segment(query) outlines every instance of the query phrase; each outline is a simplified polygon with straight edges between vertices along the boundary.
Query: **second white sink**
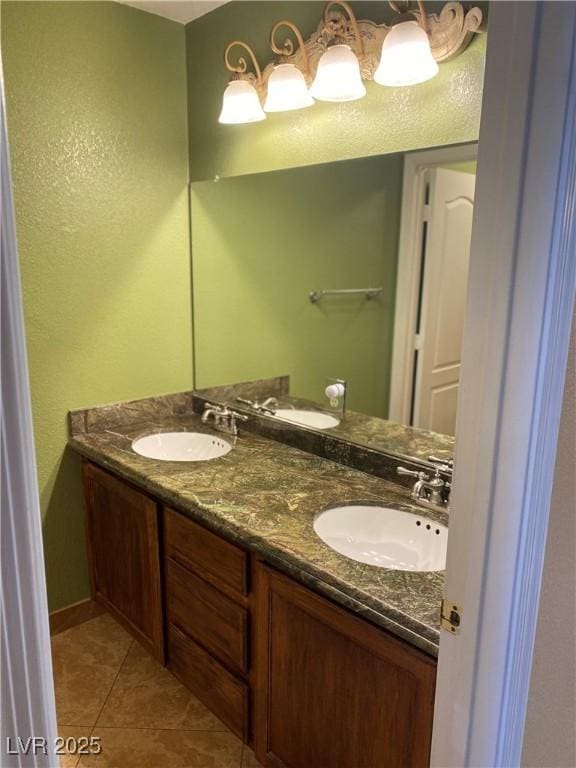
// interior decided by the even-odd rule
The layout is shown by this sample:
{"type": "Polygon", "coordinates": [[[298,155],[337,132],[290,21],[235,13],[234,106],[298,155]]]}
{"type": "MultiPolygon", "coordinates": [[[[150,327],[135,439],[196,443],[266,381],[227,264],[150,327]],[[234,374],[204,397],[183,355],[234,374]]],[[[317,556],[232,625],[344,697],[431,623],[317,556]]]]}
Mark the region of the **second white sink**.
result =
{"type": "Polygon", "coordinates": [[[427,572],[445,570],[448,528],[430,519],[396,509],[372,505],[347,505],[327,509],[317,515],[314,522],[314,529],[317,535],[335,551],[357,561],[394,570],[427,572]]]}
{"type": "Polygon", "coordinates": [[[340,423],[339,419],[329,414],[326,414],[318,411],[298,409],[279,409],[275,411],[274,416],[278,419],[300,425],[318,429],[329,429],[335,427],[340,423]]]}
{"type": "Polygon", "coordinates": [[[167,461],[189,462],[208,461],[225,455],[232,450],[232,445],[226,440],[209,434],[192,432],[166,432],[151,434],[137,439],[132,442],[132,449],[140,455],[149,458],[167,461]]]}

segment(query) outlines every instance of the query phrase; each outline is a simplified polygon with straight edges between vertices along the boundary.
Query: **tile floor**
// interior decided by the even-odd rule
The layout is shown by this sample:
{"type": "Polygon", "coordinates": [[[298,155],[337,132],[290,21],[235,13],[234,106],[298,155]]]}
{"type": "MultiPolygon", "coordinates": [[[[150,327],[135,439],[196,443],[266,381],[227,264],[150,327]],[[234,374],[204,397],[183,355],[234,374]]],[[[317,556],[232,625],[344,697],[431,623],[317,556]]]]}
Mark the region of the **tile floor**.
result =
{"type": "Polygon", "coordinates": [[[53,637],[52,644],[58,722],[60,737],[99,736],[102,749],[101,754],[80,756],[69,754],[61,758],[61,768],[260,768],[253,753],[166,670],[162,667],[106,613],[96,618],[53,637]]]}

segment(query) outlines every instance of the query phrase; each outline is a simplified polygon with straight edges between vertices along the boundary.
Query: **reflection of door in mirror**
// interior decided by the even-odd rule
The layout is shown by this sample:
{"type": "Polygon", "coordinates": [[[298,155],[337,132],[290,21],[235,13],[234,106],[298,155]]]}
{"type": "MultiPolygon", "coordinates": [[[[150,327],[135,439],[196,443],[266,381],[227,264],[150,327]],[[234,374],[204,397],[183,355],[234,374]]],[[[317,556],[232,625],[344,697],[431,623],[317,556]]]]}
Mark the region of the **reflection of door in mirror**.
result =
{"type": "Polygon", "coordinates": [[[411,425],[453,436],[455,429],[459,386],[461,350],[467,290],[470,243],[473,214],[475,179],[475,161],[419,169],[416,180],[418,194],[404,195],[404,203],[415,207],[412,211],[403,211],[403,219],[412,221],[412,235],[408,247],[414,262],[411,300],[397,304],[395,346],[405,347],[404,357],[395,349],[393,366],[404,370],[393,370],[392,379],[401,383],[402,392],[397,405],[392,400],[391,409],[394,417],[411,425]]]}
{"type": "Polygon", "coordinates": [[[467,285],[475,183],[475,174],[453,170],[436,169],[431,173],[427,237],[423,261],[418,353],[414,380],[412,425],[446,434],[454,434],[456,417],[460,371],[460,363],[467,285]]]}

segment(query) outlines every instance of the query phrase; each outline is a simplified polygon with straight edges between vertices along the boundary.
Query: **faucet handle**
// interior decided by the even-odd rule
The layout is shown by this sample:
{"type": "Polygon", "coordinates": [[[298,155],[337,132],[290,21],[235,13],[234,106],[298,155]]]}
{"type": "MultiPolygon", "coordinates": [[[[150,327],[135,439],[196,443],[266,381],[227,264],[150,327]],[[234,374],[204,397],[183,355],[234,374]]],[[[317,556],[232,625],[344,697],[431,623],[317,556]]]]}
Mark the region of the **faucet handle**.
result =
{"type": "Polygon", "coordinates": [[[278,398],[274,397],[275,396],[270,396],[263,401],[260,405],[260,408],[273,412],[273,408],[278,408],[279,404],[278,398]]]}
{"type": "Polygon", "coordinates": [[[437,471],[442,471],[450,473],[454,472],[453,471],[453,467],[454,461],[450,458],[442,458],[434,456],[429,456],[428,459],[431,462],[437,465],[437,471]]]}
{"type": "Polygon", "coordinates": [[[228,415],[235,419],[246,422],[250,418],[246,415],[233,410],[229,410],[228,415]]]}
{"type": "Polygon", "coordinates": [[[252,401],[246,398],[240,397],[236,397],[236,401],[249,406],[252,410],[266,414],[270,415],[274,415],[275,412],[269,405],[273,404],[270,402],[273,401],[277,408],[278,404],[277,399],[272,397],[267,399],[261,404],[258,403],[258,401],[252,401]]]}
{"type": "Polygon", "coordinates": [[[398,466],[396,470],[397,474],[403,476],[409,476],[417,478],[420,480],[429,480],[429,475],[422,471],[418,471],[410,470],[402,466],[398,466]]]}
{"type": "Polygon", "coordinates": [[[204,411],[213,410],[216,414],[220,413],[228,407],[226,405],[216,404],[208,402],[204,402],[204,411]]]}

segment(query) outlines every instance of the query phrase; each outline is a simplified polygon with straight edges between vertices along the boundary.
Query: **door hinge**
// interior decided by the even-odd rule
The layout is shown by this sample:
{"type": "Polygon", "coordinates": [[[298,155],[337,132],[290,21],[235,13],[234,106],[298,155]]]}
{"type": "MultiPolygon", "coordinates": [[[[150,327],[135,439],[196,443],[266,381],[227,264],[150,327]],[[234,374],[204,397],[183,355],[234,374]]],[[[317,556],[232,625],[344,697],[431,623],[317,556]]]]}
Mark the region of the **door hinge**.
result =
{"type": "Polygon", "coordinates": [[[429,222],[431,217],[431,207],[429,203],[425,203],[423,207],[423,215],[422,220],[425,222],[429,222]]]}
{"type": "Polygon", "coordinates": [[[414,350],[421,350],[422,346],[422,335],[420,334],[415,334],[414,339],[414,350]]]}
{"type": "Polygon", "coordinates": [[[441,627],[452,634],[458,634],[460,630],[461,620],[461,609],[459,606],[443,597],[441,608],[441,627]]]}

